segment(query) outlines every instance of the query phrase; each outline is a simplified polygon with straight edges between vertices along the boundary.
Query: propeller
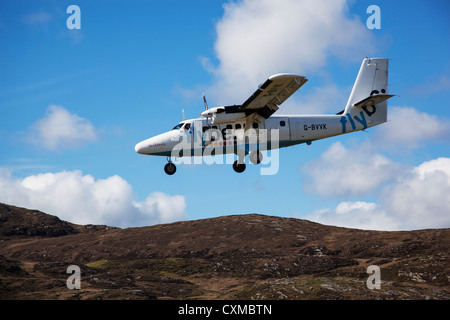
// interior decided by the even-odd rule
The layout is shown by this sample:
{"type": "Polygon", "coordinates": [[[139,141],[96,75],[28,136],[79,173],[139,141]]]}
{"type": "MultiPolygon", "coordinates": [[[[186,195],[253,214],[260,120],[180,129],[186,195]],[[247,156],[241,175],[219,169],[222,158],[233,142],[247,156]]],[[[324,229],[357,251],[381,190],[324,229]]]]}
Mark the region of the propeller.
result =
{"type": "Polygon", "coordinates": [[[205,110],[208,110],[208,107],[205,95],[203,92],[203,99],[205,107],[205,110]]]}
{"type": "Polygon", "coordinates": [[[204,93],[202,94],[205,108],[205,111],[200,114],[199,118],[203,116],[207,117],[207,118],[211,116],[209,113],[209,111],[207,114],[203,114],[207,111],[208,111],[208,107],[205,95],[204,93]]]}

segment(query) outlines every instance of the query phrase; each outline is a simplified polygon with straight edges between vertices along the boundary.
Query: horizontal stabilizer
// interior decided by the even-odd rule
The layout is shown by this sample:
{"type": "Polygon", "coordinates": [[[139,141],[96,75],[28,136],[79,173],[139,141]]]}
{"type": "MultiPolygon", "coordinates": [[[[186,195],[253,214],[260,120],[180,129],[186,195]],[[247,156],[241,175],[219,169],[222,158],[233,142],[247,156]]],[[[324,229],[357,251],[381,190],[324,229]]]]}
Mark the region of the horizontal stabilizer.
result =
{"type": "Polygon", "coordinates": [[[376,105],[394,96],[395,95],[385,94],[375,94],[370,96],[354,104],[353,107],[359,107],[361,108],[369,106],[376,105]]]}

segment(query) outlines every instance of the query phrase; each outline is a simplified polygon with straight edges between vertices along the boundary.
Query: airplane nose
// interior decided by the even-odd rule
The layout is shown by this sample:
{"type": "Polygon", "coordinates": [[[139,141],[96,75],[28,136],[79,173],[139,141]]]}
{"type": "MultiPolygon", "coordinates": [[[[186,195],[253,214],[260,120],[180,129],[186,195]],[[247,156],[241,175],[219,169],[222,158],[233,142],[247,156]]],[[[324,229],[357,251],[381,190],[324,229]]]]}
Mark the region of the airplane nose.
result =
{"type": "Polygon", "coordinates": [[[135,146],[135,151],[138,153],[143,154],[146,152],[144,152],[146,147],[144,146],[145,142],[146,141],[144,141],[137,143],[135,146]]]}
{"type": "Polygon", "coordinates": [[[140,142],[139,143],[135,145],[135,150],[137,153],[149,155],[157,153],[163,151],[163,149],[166,144],[162,138],[161,136],[156,136],[140,142]]]}

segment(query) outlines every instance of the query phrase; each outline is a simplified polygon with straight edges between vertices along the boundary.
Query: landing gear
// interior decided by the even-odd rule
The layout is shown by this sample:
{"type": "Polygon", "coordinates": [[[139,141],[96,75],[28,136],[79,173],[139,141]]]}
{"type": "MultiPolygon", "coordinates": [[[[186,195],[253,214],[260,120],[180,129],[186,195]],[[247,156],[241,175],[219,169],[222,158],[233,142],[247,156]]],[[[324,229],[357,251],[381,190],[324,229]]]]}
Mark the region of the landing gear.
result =
{"type": "Polygon", "coordinates": [[[244,163],[239,163],[239,162],[237,159],[233,164],[233,169],[238,173],[242,173],[246,168],[246,164],[244,163]]]}
{"type": "Polygon", "coordinates": [[[169,162],[164,166],[164,170],[167,175],[172,175],[176,172],[176,168],[175,164],[172,163],[170,159],[168,159],[169,162]]]}
{"type": "Polygon", "coordinates": [[[256,165],[257,164],[261,163],[263,156],[261,152],[259,151],[252,151],[249,156],[249,159],[251,163],[256,165]]]}

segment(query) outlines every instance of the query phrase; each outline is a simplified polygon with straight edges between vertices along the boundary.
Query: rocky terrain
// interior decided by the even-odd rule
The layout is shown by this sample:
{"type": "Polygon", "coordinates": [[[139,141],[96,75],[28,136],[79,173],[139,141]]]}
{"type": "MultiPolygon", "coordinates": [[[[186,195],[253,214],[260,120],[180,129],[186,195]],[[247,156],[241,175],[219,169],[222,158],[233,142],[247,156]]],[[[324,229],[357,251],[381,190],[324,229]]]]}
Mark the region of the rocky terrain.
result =
{"type": "Polygon", "coordinates": [[[395,232],[369,231],[328,226],[303,220],[254,214],[229,216],[193,221],[185,221],[147,227],[121,229],[106,226],[76,225],[38,211],[0,204],[0,299],[243,299],[287,299],[359,299],[450,300],[449,267],[450,228],[395,232]],[[66,284],[68,278],[67,267],[75,264],[81,268],[81,288],[69,290],[66,284]],[[368,289],[366,282],[369,276],[366,268],[372,264],[380,267],[381,289],[368,289]]]}

